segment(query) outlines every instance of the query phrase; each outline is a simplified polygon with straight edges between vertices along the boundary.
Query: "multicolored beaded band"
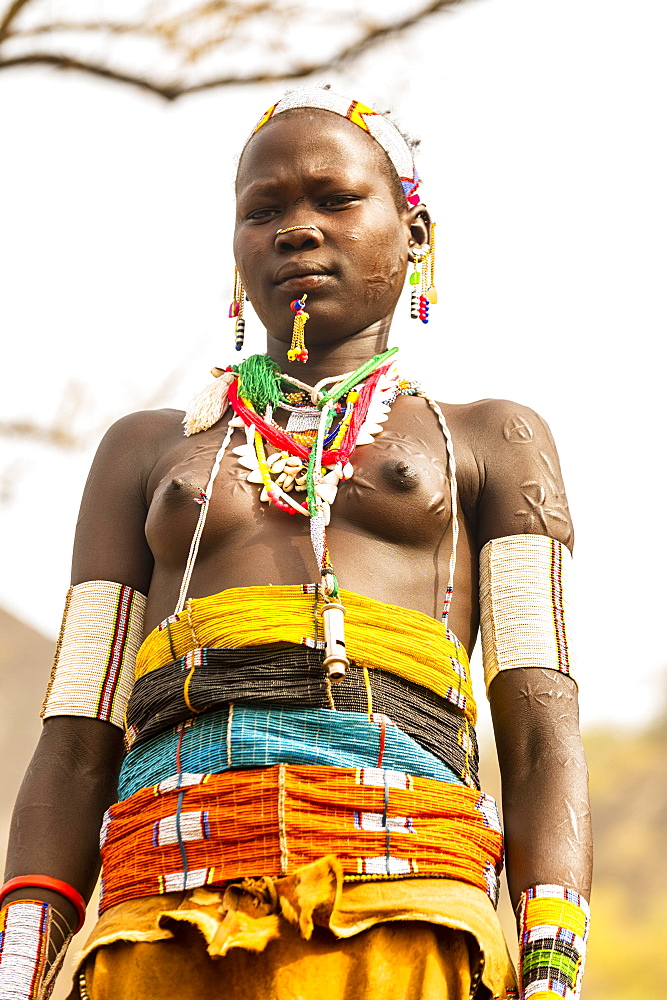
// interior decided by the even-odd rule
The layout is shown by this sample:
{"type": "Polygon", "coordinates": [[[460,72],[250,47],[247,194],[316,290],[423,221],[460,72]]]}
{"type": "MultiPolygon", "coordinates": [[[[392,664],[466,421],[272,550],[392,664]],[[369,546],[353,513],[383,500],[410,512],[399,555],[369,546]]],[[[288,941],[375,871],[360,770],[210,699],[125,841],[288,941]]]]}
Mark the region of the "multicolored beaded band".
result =
{"type": "MultiPolygon", "coordinates": [[[[321,644],[319,622],[324,599],[313,584],[231,588],[215,595],[188,600],[184,610],[169,617],[148,635],[137,654],[136,679],[191,652],[197,657],[202,649],[252,646],[281,642],[318,648],[321,644]]],[[[346,649],[349,658],[369,670],[380,668],[415,684],[424,686],[460,709],[471,724],[475,724],[476,712],[466,651],[457,638],[441,623],[422,613],[381,602],[350,591],[340,590],[340,596],[345,608],[346,649]]]]}
{"type": "Polygon", "coordinates": [[[587,901],[577,891],[558,885],[537,885],[522,893],[519,905],[519,928],[521,1000],[579,1000],[590,921],[590,911],[587,901]]]}
{"type": "Polygon", "coordinates": [[[325,651],[282,643],[229,649],[200,649],[153,671],[136,681],[127,711],[127,743],[134,748],[195,715],[215,710],[230,702],[244,704],[250,702],[269,708],[278,704],[295,708],[325,708],[342,713],[363,713],[367,719],[379,714],[389,716],[394,724],[427,751],[446,763],[468,787],[479,788],[478,769],[478,746],[474,728],[459,709],[427,688],[407,681],[379,668],[369,670],[352,663],[340,683],[330,684],[322,661],[325,651]]]}
{"type": "Polygon", "coordinates": [[[563,544],[547,536],[520,534],[491,540],[483,548],[480,555],[480,606],[483,661],[487,691],[492,680],[502,670],[524,667],[549,668],[570,675],[573,659],[571,616],[569,589],[570,552],[563,544]]]}
{"type": "Polygon", "coordinates": [[[124,761],[118,783],[118,799],[126,799],[144,787],[156,785],[176,772],[218,774],[240,768],[254,768],[286,764],[344,767],[381,767],[452,784],[460,783],[456,774],[439,756],[429,753],[397,727],[390,717],[375,713],[370,720],[366,714],[311,708],[304,710],[283,706],[266,707],[233,703],[228,706],[189,720],[131,751],[124,761]]]}
{"type": "Polygon", "coordinates": [[[47,1000],[50,996],[72,935],[65,936],[63,945],[49,966],[48,954],[50,937],[53,920],[53,910],[50,904],[37,900],[19,900],[6,905],[0,913],[0,996],[5,1000],[47,1000]]]}
{"type": "Polygon", "coordinates": [[[109,581],[89,581],[71,587],[68,593],[52,671],[41,713],[42,718],[57,716],[80,716],[104,720],[123,729],[126,709],[134,681],[135,659],[142,639],[146,597],[133,588],[109,581]]]}
{"type": "Polygon", "coordinates": [[[282,764],[256,770],[236,770],[217,775],[179,773],[151,788],[145,788],[107,810],[101,833],[103,867],[101,912],[124,900],[249,877],[286,875],[331,853],[339,859],[346,878],[354,880],[409,877],[443,877],[461,880],[486,891],[495,905],[503,855],[502,836],[495,800],[485,794],[461,786],[377,768],[344,768],[282,764]]]}
{"type": "Polygon", "coordinates": [[[349,120],[371,136],[382,148],[392,164],[401,183],[408,204],[412,206],[419,204],[420,198],[416,192],[420,181],[411,152],[403,136],[389,120],[361,102],[347,98],[321,87],[307,87],[290,91],[280,100],[265,112],[255,127],[248,141],[268,122],[282,112],[299,109],[314,109],[327,111],[349,120]]]}

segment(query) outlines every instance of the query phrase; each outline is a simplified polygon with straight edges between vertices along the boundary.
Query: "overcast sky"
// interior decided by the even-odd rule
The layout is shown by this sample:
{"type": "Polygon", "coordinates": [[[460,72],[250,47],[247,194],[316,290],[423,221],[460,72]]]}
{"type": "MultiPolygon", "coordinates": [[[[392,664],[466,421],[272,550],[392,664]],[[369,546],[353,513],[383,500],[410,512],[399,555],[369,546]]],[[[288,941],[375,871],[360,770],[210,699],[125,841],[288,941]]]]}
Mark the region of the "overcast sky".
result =
{"type": "MultiPolygon", "coordinates": [[[[577,532],[581,698],[583,723],[644,721],[657,706],[665,663],[661,632],[665,606],[664,443],[665,234],[667,230],[664,45],[667,11],[654,0],[567,0],[548,4],[527,0],[483,0],[464,5],[432,27],[365,59],[355,70],[326,76],[337,88],[382,110],[391,107],[408,131],[423,138],[418,158],[425,198],[439,226],[439,302],[426,329],[398,316],[394,341],[402,345],[402,370],[422,378],[439,399],[462,401],[491,396],[517,399],[541,412],[556,435],[577,532]]],[[[114,417],[146,404],[184,407],[213,364],[229,364],[233,351],[227,309],[231,291],[232,180],[235,155],[252,125],[282,91],[274,86],[214,91],[169,105],[139,92],[83,77],[35,69],[0,74],[0,122],[3,206],[0,224],[4,360],[0,420],[54,418],[69,383],[84,393],[76,421],[92,436],[88,447],[71,454],[0,440],[2,563],[0,603],[47,634],[56,635],[68,582],[71,541],[79,499],[97,437],[114,417]]],[[[247,354],[262,349],[261,329],[252,316],[248,320],[247,354]]]]}

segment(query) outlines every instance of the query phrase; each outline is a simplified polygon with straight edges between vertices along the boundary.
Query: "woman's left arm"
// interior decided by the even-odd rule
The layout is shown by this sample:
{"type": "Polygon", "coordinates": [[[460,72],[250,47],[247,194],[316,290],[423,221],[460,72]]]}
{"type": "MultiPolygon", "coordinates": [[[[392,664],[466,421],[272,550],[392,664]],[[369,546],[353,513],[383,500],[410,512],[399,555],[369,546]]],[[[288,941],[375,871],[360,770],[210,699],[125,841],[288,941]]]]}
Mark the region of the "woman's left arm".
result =
{"type": "Polygon", "coordinates": [[[573,534],[557,453],[548,429],[539,416],[527,408],[505,401],[489,401],[482,439],[485,443],[480,468],[482,485],[478,503],[478,539],[480,551],[480,598],[485,669],[501,773],[507,876],[512,903],[518,912],[522,965],[523,995],[530,982],[547,992],[554,977],[570,991],[565,996],[578,996],[587,932],[592,863],[592,847],[587,768],[579,730],[577,686],[569,670],[576,672],[567,589],[567,573],[573,534]]]}

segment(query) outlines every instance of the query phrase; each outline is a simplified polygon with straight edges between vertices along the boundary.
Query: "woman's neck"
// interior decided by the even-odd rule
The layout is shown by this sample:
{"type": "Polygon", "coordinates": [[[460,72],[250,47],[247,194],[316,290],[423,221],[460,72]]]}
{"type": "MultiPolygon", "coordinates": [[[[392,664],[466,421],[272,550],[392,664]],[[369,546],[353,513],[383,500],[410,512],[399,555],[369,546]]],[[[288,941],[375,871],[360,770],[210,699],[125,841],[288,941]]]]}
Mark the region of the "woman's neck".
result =
{"type": "Polygon", "coordinates": [[[281,371],[311,385],[326,377],[354,371],[370,358],[387,350],[390,320],[383,320],[372,326],[340,341],[324,344],[309,344],[306,330],[306,342],[309,356],[307,362],[289,362],[286,355],[288,345],[274,337],[267,330],[267,353],[280,367],[281,371]]]}

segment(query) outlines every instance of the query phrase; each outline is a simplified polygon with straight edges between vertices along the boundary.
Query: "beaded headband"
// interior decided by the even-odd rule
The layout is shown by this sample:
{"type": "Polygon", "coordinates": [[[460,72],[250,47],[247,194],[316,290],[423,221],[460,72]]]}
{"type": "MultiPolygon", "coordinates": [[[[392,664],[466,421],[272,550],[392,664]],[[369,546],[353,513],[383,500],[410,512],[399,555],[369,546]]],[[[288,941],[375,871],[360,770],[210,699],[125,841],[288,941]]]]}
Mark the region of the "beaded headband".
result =
{"type": "Polygon", "coordinates": [[[420,196],[416,193],[420,181],[411,152],[404,138],[395,126],[387,119],[359,101],[354,101],[317,86],[290,91],[279,101],[266,111],[254,129],[249,139],[263,126],[278,114],[289,110],[310,108],[328,111],[347,119],[369,134],[383,149],[393,166],[400,180],[408,204],[414,206],[420,203],[420,196]]]}

